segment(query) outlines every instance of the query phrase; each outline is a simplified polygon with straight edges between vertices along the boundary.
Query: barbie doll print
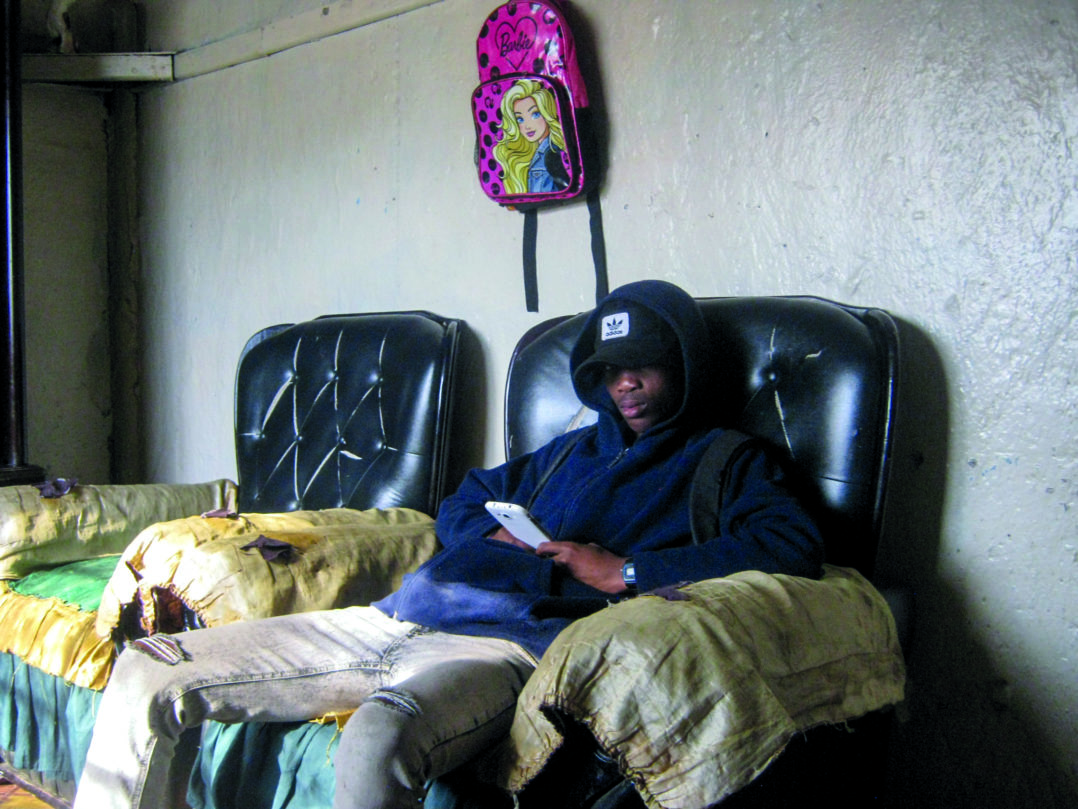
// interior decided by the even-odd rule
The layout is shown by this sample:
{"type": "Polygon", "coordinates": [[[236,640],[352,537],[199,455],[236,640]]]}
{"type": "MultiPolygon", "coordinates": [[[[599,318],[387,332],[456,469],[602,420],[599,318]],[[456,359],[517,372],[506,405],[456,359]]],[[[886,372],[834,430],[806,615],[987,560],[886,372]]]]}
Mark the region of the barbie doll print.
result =
{"type": "Polygon", "coordinates": [[[553,92],[542,83],[532,79],[522,79],[515,82],[503,96],[500,105],[502,121],[502,138],[492,151],[504,174],[503,180],[506,192],[511,194],[556,192],[569,186],[569,176],[562,159],[565,146],[563,131],[557,112],[557,105],[553,92]]]}

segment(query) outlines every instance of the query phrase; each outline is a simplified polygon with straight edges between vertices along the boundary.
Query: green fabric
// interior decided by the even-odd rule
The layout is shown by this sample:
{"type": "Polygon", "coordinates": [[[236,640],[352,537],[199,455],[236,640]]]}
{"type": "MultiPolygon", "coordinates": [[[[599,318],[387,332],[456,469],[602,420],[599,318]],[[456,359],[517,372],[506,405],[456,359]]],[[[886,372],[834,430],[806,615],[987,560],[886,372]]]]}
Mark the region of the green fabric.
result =
{"type": "Polygon", "coordinates": [[[11,584],[11,589],[21,595],[40,598],[55,597],[85,612],[92,612],[98,609],[105,586],[112,574],[119,558],[119,554],[76,562],[49,569],[36,571],[11,584]]]}

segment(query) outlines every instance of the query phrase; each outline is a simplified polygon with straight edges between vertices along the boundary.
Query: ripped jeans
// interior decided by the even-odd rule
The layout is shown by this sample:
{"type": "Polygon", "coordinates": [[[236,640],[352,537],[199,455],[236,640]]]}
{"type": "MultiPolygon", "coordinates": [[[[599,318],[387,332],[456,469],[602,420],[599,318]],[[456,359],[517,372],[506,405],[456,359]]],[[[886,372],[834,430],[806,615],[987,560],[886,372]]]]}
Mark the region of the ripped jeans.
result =
{"type": "Polygon", "coordinates": [[[121,654],[101,702],[86,763],[76,794],[74,809],[157,809],[182,804],[199,725],[207,718],[225,722],[300,721],[331,712],[357,709],[343,730],[335,761],[336,787],[334,809],[418,807],[427,781],[450,771],[494,743],[509,730],[517,696],[537,662],[532,655],[514,642],[444,633],[389,618],[373,607],[353,607],[228,625],[174,636],[189,659],[172,666],[132,648],[121,654]]]}

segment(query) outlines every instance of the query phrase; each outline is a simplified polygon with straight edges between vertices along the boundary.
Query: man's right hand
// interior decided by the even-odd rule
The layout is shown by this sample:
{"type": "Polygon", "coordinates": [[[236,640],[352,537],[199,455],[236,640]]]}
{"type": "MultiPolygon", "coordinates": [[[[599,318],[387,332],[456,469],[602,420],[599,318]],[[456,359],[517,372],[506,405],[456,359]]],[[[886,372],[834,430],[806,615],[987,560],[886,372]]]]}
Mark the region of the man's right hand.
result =
{"type": "Polygon", "coordinates": [[[560,541],[542,542],[536,550],[540,556],[550,558],[558,565],[564,568],[576,579],[601,591],[613,594],[623,593],[628,589],[622,577],[622,566],[626,560],[594,543],[583,543],[560,541]]]}
{"type": "Polygon", "coordinates": [[[532,552],[534,552],[534,548],[516,537],[504,526],[500,526],[494,533],[488,535],[490,538],[498,540],[532,552]]]}

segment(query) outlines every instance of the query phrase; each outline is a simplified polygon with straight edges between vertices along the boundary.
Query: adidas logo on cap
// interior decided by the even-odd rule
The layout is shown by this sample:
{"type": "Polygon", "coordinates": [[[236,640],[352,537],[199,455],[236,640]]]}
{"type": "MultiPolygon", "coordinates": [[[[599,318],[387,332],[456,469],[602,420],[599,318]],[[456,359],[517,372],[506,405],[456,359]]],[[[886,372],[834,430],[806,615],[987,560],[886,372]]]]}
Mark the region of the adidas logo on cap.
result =
{"type": "Polygon", "coordinates": [[[625,337],[629,336],[630,324],[628,311],[609,315],[602,318],[601,329],[601,339],[603,341],[625,337]]]}

